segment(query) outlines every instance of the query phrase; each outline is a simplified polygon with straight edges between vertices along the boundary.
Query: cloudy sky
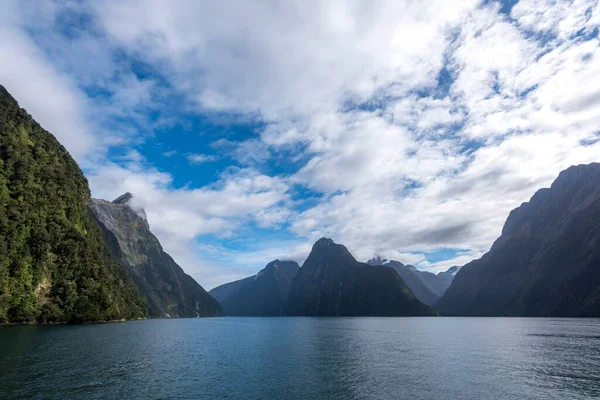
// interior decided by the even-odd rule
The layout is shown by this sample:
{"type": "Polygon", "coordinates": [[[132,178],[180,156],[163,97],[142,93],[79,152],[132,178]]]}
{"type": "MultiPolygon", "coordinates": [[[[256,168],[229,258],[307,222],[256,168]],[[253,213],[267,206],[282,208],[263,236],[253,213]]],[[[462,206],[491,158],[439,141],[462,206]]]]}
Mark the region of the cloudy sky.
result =
{"type": "Polygon", "coordinates": [[[573,164],[600,161],[600,4],[588,0],[473,1],[469,0],[261,1],[34,1],[6,0],[0,18],[0,81],[45,128],[57,136],[81,165],[96,197],[111,199],[129,190],[146,210],[151,228],[171,255],[206,288],[254,273],[273,258],[293,258],[302,263],[314,241],[324,235],[344,244],[362,261],[377,253],[436,272],[481,256],[499,235],[509,211],[530,198],[538,188],[548,186],[561,170],[573,164]]]}

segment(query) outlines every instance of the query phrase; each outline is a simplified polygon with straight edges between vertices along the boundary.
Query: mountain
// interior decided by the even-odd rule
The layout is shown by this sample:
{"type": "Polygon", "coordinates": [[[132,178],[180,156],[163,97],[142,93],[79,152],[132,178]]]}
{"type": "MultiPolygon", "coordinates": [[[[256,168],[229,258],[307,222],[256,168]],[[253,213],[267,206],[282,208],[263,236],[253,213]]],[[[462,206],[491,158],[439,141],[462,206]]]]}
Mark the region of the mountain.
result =
{"type": "Polygon", "coordinates": [[[464,266],[458,273],[452,284],[437,306],[441,312],[451,315],[532,316],[600,316],[600,163],[570,167],[561,173],[550,188],[539,190],[530,200],[511,212],[503,228],[501,235],[483,257],[464,266]]]}
{"type": "Polygon", "coordinates": [[[404,265],[403,263],[393,260],[382,259],[381,257],[375,256],[366,263],[370,265],[385,265],[395,270],[420,301],[430,306],[437,302],[449,287],[460,267],[455,266],[451,267],[446,271],[436,274],[426,271],[422,271],[411,265],[404,265]]]}
{"type": "Polygon", "coordinates": [[[433,310],[418,300],[396,271],[386,266],[365,264],[357,261],[343,245],[337,244],[330,239],[322,238],[315,243],[309,256],[292,281],[287,304],[287,314],[292,315],[319,316],[401,316],[436,315],[433,310]]]}
{"type": "Polygon", "coordinates": [[[378,256],[367,261],[367,264],[372,265],[384,265],[391,268],[396,271],[420,302],[430,306],[439,300],[440,296],[433,292],[424,281],[421,275],[421,271],[417,270],[417,268],[411,265],[406,265],[398,261],[382,259],[378,256]]]}
{"type": "Polygon", "coordinates": [[[460,266],[452,266],[447,270],[443,272],[440,272],[436,275],[438,279],[442,284],[443,291],[440,294],[440,296],[444,296],[443,295],[450,286],[454,279],[456,275],[461,268],[460,266]]]}
{"type": "Polygon", "coordinates": [[[254,275],[249,277],[227,283],[219,286],[209,291],[209,294],[215,298],[221,305],[225,300],[239,291],[243,287],[253,280],[256,275],[254,275]]]}
{"type": "Polygon", "coordinates": [[[75,161],[53,135],[42,128],[15,100],[4,87],[0,86],[0,322],[84,322],[140,318],[146,315],[142,298],[125,269],[112,255],[104,243],[101,232],[87,206],[90,196],[88,182],[75,161]]]}
{"type": "Polygon", "coordinates": [[[221,314],[221,306],[164,251],[158,240],[151,232],[143,209],[131,207],[132,194],[127,193],[110,202],[105,200],[92,199],[90,207],[103,232],[106,241],[113,252],[127,268],[139,290],[146,299],[149,316],[154,317],[179,317],[216,316],[221,314]]]}
{"type": "Polygon", "coordinates": [[[225,315],[246,316],[280,316],[284,314],[284,308],[292,281],[300,267],[296,262],[275,260],[270,263],[256,275],[218,287],[209,292],[221,301],[225,315]]]}
{"type": "Polygon", "coordinates": [[[419,273],[424,282],[431,291],[432,291],[439,297],[443,296],[446,291],[450,286],[460,268],[461,267],[456,266],[452,266],[447,270],[436,274],[426,271],[419,271],[419,273]]]}

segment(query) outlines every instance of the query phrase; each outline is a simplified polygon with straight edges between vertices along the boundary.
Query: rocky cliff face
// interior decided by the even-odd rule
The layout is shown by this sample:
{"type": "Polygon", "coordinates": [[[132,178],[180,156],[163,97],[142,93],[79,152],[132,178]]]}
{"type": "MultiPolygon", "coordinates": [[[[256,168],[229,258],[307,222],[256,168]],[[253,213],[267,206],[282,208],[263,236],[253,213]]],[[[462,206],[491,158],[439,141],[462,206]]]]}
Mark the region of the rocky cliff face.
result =
{"type": "Polygon", "coordinates": [[[570,316],[600,316],[600,163],[572,167],[562,172],[549,189],[541,189],[530,200],[511,212],[500,236],[486,255],[468,264],[459,271],[447,292],[437,304],[438,309],[445,314],[458,315],[570,316]]]}
{"type": "Polygon", "coordinates": [[[270,263],[255,276],[220,286],[210,291],[222,304],[225,315],[248,316],[280,316],[285,314],[285,303],[287,299],[291,283],[300,267],[296,262],[275,260],[270,263]]]}
{"type": "Polygon", "coordinates": [[[287,310],[290,315],[339,316],[388,316],[435,315],[434,311],[418,300],[396,271],[386,266],[364,264],[357,261],[343,245],[337,244],[330,239],[322,238],[315,243],[309,256],[292,282],[288,301],[287,310]]]}
{"type": "Polygon", "coordinates": [[[95,217],[103,229],[105,240],[114,253],[127,268],[135,283],[146,300],[149,315],[153,317],[193,317],[216,316],[221,314],[221,305],[201,287],[195,280],[185,273],[163,249],[158,240],[151,232],[143,210],[130,207],[131,194],[126,193],[112,202],[94,199],[90,203],[90,207],[95,217]]]}

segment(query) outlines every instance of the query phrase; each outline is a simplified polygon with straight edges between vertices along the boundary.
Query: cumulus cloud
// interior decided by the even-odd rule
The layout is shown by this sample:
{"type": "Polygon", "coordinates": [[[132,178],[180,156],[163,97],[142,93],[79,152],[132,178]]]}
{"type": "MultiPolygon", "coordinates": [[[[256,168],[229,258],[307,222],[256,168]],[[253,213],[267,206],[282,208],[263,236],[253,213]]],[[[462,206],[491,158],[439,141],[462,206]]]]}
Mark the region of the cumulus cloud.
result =
{"type": "Polygon", "coordinates": [[[252,169],[234,169],[226,171],[214,184],[196,189],[175,189],[171,188],[172,177],[155,169],[132,163],[126,167],[110,163],[88,170],[88,178],[98,197],[112,199],[127,191],[133,193],[137,205],[145,209],[151,226],[158,235],[178,240],[191,240],[197,236],[210,233],[217,234],[234,229],[247,220],[263,223],[265,215],[283,213],[280,209],[288,198],[288,185],[279,179],[263,175],[252,169]]]}
{"type": "Polygon", "coordinates": [[[114,40],[144,56],[149,61],[162,63],[167,67],[175,85],[191,94],[201,108],[259,113],[266,120],[278,120],[287,115],[308,115],[337,109],[346,98],[358,101],[368,99],[379,89],[393,83],[402,91],[431,85],[443,63],[443,55],[451,30],[477,2],[465,0],[455,4],[440,0],[425,3],[413,2],[378,1],[374,2],[353,1],[342,4],[335,2],[309,1],[291,4],[275,3],[220,2],[216,4],[186,0],[168,3],[157,1],[146,2],[133,0],[93,6],[104,28],[114,40]]]}
{"type": "Polygon", "coordinates": [[[162,153],[162,156],[166,158],[171,157],[177,154],[178,152],[175,150],[169,150],[162,153]]]}
{"type": "Polygon", "coordinates": [[[199,164],[216,161],[219,158],[217,157],[218,156],[195,153],[190,153],[186,155],[186,157],[190,164],[199,164]]]}
{"type": "MultiPolygon", "coordinates": [[[[36,117],[40,123],[57,137],[80,162],[86,154],[92,150],[96,142],[87,112],[89,105],[87,98],[69,78],[51,63],[33,41],[22,29],[22,21],[17,3],[9,1],[3,5],[3,11],[0,17],[0,52],[3,60],[0,64],[0,81],[19,102],[21,106],[36,117]]],[[[43,5],[41,12],[44,15],[52,14],[56,11],[49,5],[43,5]]]]}

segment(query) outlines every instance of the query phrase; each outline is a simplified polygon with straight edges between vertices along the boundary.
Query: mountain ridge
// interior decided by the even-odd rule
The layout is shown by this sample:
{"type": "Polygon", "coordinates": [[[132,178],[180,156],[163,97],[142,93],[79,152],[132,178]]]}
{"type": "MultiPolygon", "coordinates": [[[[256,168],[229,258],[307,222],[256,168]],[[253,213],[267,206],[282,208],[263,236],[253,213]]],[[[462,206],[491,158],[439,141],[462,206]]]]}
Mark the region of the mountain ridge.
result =
{"type": "Polygon", "coordinates": [[[314,244],[311,252],[292,282],[287,307],[287,315],[314,316],[394,316],[417,315],[435,315],[434,311],[417,299],[395,270],[385,266],[371,265],[358,262],[351,254],[346,247],[328,238],[321,238],[314,244]]]}
{"type": "Polygon", "coordinates": [[[426,305],[430,306],[439,300],[440,296],[433,292],[423,279],[419,270],[415,267],[411,265],[406,265],[398,261],[394,260],[381,259],[380,257],[375,257],[367,261],[367,264],[372,265],[383,265],[394,269],[419,300],[426,305]]]}
{"type": "Polygon", "coordinates": [[[561,172],[550,187],[538,190],[529,201],[524,203],[509,214],[500,236],[484,256],[467,264],[458,272],[452,285],[436,305],[442,313],[450,315],[570,316],[600,316],[600,163],[573,166],[561,172]]]}
{"type": "Polygon", "coordinates": [[[99,199],[92,199],[89,205],[98,223],[104,230],[105,239],[114,253],[126,267],[146,301],[149,315],[160,318],[219,316],[222,312],[220,304],[213,298],[164,251],[161,244],[151,231],[143,210],[129,207],[133,196],[128,192],[111,202],[99,199]]]}
{"type": "Polygon", "coordinates": [[[460,267],[456,266],[452,266],[447,270],[435,274],[431,272],[419,270],[415,266],[390,259],[382,259],[378,254],[366,262],[370,265],[383,265],[391,267],[398,273],[420,301],[430,306],[436,303],[445,292],[450,285],[460,267]]]}
{"type": "Polygon", "coordinates": [[[270,262],[260,271],[255,275],[214,288],[209,292],[221,302],[224,314],[234,316],[281,316],[285,314],[285,305],[292,280],[300,268],[296,262],[276,259],[270,262]]]}

